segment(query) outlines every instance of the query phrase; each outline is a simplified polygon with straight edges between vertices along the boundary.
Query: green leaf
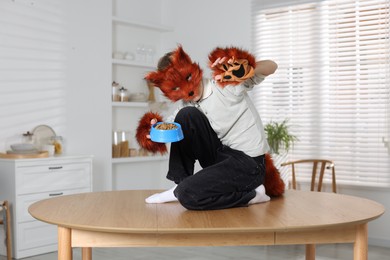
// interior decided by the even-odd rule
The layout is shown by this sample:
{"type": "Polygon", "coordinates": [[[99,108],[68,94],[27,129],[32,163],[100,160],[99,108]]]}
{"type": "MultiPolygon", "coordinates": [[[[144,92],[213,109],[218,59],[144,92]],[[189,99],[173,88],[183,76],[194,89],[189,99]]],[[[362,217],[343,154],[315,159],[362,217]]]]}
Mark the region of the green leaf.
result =
{"type": "Polygon", "coordinates": [[[281,148],[282,150],[282,148],[287,152],[296,140],[297,142],[298,140],[299,139],[295,136],[290,134],[289,131],[288,119],[286,119],[280,123],[272,121],[265,125],[265,131],[267,135],[267,139],[272,153],[279,154],[281,148]]]}

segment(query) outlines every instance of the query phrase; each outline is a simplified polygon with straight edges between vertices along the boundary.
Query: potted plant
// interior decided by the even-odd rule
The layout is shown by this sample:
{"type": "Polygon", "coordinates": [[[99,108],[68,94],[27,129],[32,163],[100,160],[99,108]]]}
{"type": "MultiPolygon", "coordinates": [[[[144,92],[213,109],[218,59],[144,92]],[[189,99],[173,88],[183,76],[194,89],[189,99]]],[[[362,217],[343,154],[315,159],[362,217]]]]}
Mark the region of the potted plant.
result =
{"type": "Polygon", "coordinates": [[[272,121],[265,125],[265,131],[267,135],[267,139],[271,150],[270,152],[274,154],[278,154],[280,153],[280,149],[283,149],[287,153],[293,143],[299,139],[295,136],[289,133],[289,129],[288,120],[286,119],[280,123],[272,121]]]}

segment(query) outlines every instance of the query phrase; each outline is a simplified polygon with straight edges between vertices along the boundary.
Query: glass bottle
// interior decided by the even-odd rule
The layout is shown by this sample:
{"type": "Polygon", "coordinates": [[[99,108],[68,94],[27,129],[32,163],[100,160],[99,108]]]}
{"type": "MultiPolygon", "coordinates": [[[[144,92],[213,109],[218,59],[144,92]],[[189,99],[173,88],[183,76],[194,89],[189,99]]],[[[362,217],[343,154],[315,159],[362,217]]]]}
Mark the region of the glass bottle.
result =
{"type": "Polygon", "coordinates": [[[119,92],[120,86],[117,82],[113,81],[112,84],[112,101],[115,102],[119,102],[120,100],[120,96],[119,92]]]}
{"type": "Polygon", "coordinates": [[[126,88],[122,87],[119,89],[120,95],[120,101],[123,102],[127,102],[129,101],[129,97],[128,90],[126,88]]]}
{"type": "Polygon", "coordinates": [[[34,134],[28,131],[27,132],[22,134],[23,136],[23,143],[24,143],[32,144],[33,142],[33,138],[32,140],[33,135],[34,134]]]}
{"type": "Polygon", "coordinates": [[[62,136],[55,136],[51,137],[51,142],[54,146],[55,150],[55,155],[59,155],[63,153],[63,140],[62,136]]]}

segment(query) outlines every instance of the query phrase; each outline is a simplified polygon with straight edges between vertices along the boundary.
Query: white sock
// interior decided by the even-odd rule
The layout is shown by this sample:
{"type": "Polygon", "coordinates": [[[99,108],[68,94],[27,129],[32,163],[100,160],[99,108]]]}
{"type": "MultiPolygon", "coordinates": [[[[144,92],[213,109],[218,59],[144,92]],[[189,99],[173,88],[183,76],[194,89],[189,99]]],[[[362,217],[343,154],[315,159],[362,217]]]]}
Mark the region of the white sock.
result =
{"type": "Polygon", "coordinates": [[[177,201],[177,199],[174,194],[173,192],[177,185],[175,185],[175,186],[168,190],[163,192],[154,194],[149,197],[145,199],[145,202],[150,204],[153,203],[164,203],[168,202],[177,201]]]}
{"type": "Polygon", "coordinates": [[[261,185],[255,189],[256,195],[253,199],[248,202],[249,205],[254,204],[270,201],[270,197],[265,193],[265,189],[264,185],[261,185]]]}

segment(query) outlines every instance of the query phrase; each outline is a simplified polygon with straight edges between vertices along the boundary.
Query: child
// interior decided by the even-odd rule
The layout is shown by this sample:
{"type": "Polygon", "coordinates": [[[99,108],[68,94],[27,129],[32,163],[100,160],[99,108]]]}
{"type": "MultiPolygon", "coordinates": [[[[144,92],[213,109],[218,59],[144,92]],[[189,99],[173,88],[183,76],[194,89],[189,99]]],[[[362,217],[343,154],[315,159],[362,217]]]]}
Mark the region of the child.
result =
{"type": "MultiPolygon", "coordinates": [[[[181,124],[184,136],[183,140],[171,144],[168,173],[166,177],[177,184],[171,189],[161,193],[155,194],[146,199],[146,203],[161,203],[178,200],[185,208],[195,210],[219,209],[243,206],[267,201],[271,199],[266,194],[263,186],[265,173],[265,154],[269,149],[259,114],[247,94],[254,86],[262,82],[265,77],[273,73],[277,67],[275,62],[268,60],[255,62],[253,56],[246,52],[235,48],[217,49],[209,55],[210,66],[214,71],[214,78],[210,80],[202,79],[202,71],[179,46],[176,50],[168,53],[160,59],[157,71],[150,73],[145,77],[162,90],[165,95],[173,101],[183,100],[183,107],[179,108],[175,117],[175,122],[181,124]],[[202,169],[194,175],[194,165],[197,159],[202,169]]],[[[149,116],[151,125],[162,119],[153,118],[149,116]]]]}

